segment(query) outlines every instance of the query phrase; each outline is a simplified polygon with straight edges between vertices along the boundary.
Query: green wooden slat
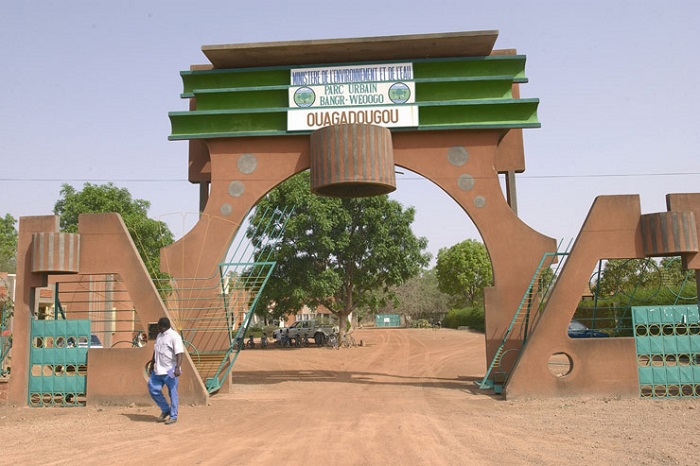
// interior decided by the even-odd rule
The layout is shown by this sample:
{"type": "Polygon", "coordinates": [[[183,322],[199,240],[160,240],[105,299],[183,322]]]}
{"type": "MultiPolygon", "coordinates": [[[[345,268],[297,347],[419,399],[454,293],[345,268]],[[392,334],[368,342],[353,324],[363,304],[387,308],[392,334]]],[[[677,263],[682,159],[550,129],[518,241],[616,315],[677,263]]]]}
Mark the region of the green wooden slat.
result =
{"type": "MultiPolygon", "coordinates": [[[[506,99],[502,100],[417,103],[420,107],[420,129],[453,128],[497,128],[540,127],[536,115],[538,99],[506,99]]],[[[287,118],[287,108],[280,108],[182,112],[173,112],[169,114],[172,126],[172,133],[169,139],[174,140],[219,137],[231,137],[264,134],[300,134],[286,132],[287,118]]]]}
{"type": "Polygon", "coordinates": [[[418,61],[413,62],[414,75],[417,79],[421,78],[438,77],[442,78],[451,77],[461,77],[492,76],[506,75],[511,76],[518,82],[527,82],[524,71],[525,65],[525,56],[514,55],[512,56],[485,57],[445,60],[439,60],[422,62],[418,61]]]}
{"type": "MultiPolygon", "coordinates": [[[[380,63],[413,62],[414,79],[418,81],[426,79],[438,79],[465,78],[480,79],[506,76],[514,82],[522,83],[527,82],[524,71],[525,65],[525,56],[519,55],[511,56],[477,57],[388,61],[380,63]]],[[[183,82],[182,98],[188,98],[193,96],[196,90],[211,89],[225,89],[264,86],[277,86],[290,85],[290,69],[299,67],[288,67],[251,68],[216,70],[202,70],[184,71],[180,72],[183,82]]],[[[344,66],[350,65],[346,63],[311,65],[304,65],[303,68],[344,66]]],[[[364,63],[354,63],[351,65],[361,65],[364,63]]]]}
{"type": "Polygon", "coordinates": [[[456,126],[474,124],[488,125],[515,124],[530,124],[537,123],[536,110],[539,102],[535,100],[520,100],[481,102],[443,102],[433,105],[421,105],[420,110],[420,128],[442,125],[456,126]]]}
{"type": "MultiPolygon", "coordinates": [[[[233,88],[209,90],[198,90],[194,93],[197,103],[197,111],[248,109],[259,109],[280,107],[286,107],[288,103],[288,86],[278,86],[262,87],[258,86],[250,88],[233,88]]],[[[459,79],[448,81],[430,80],[416,83],[416,102],[500,99],[512,99],[512,81],[503,78],[496,80],[486,80],[472,81],[459,79]]]]}
{"type": "Polygon", "coordinates": [[[252,70],[249,69],[245,70],[219,70],[197,71],[181,72],[181,76],[184,84],[183,96],[188,96],[192,94],[195,89],[206,89],[229,88],[261,86],[289,85],[289,70],[281,69],[262,69],[252,70]]]}

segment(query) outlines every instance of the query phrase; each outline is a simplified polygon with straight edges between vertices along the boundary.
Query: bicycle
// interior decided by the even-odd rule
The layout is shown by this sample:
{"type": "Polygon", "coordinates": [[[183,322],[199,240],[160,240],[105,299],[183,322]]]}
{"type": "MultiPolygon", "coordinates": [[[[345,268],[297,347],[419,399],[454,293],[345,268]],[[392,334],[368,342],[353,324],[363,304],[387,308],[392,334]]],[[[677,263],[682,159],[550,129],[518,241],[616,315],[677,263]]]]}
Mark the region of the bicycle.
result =
{"type": "Polygon", "coordinates": [[[325,343],[328,348],[333,349],[339,349],[338,339],[338,335],[336,333],[332,333],[326,338],[325,343]]]}
{"type": "Polygon", "coordinates": [[[132,347],[141,347],[145,346],[147,342],[147,337],[144,331],[138,331],[132,340],[121,340],[116,342],[111,345],[111,349],[117,347],[117,345],[121,345],[123,347],[126,343],[132,347]]]}
{"type": "Polygon", "coordinates": [[[358,346],[353,336],[349,332],[344,335],[342,343],[343,348],[356,347],[358,346]]]}

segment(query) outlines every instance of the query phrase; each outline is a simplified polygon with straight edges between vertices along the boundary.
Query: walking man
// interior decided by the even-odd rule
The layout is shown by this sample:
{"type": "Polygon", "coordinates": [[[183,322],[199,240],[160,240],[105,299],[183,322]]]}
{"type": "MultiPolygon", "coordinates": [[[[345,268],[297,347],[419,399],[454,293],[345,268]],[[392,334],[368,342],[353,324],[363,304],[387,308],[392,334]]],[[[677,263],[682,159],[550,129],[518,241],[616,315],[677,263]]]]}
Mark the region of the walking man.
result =
{"type": "Polygon", "coordinates": [[[177,423],[178,413],[178,379],[181,374],[181,368],[184,351],[184,347],[182,339],[178,332],[172,329],[168,318],[163,317],[158,320],[158,334],[155,341],[153,356],[148,366],[150,376],[148,384],[149,393],[161,410],[158,422],[163,422],[167,425],[177,423]],[[169,404],[163,393],[163,385],[168,387],[170,402],[169,404]]]}

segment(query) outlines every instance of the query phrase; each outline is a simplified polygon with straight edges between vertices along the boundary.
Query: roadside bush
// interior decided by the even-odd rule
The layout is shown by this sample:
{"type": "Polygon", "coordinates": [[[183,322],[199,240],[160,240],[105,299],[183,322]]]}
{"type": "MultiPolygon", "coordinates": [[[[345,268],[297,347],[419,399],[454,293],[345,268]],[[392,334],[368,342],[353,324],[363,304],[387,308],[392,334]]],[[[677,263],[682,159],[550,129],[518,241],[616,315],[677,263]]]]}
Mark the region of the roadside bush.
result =
{"type": "Polygon", "coordinates": [[[427,328],[431,327],[430,322],[426,319],[418,319],[416,320],[412,320],[410,326],[411,324],[411,328],[427,328]]]}
{"type": "Polygon", "coordinates": [[[254,325],[256,326],[251,326],[247,329],[246,336],[247,337],[251,335],[257,339],[261,337],[264,331],[269,338],[271,338],[273,332],[277,327],[273,325],[269,325],[262,327],[258,325],[254,325]]]}
{"type": "Polygon", "coordinates": [[[479,307],[468,307],[466,308],[449,310],[442,323],[444,327],[453,328],[455,329],[461,326],[466,326],[474,330],[481,331],[485,331],[485,321],[483,308],[479,307]]]}

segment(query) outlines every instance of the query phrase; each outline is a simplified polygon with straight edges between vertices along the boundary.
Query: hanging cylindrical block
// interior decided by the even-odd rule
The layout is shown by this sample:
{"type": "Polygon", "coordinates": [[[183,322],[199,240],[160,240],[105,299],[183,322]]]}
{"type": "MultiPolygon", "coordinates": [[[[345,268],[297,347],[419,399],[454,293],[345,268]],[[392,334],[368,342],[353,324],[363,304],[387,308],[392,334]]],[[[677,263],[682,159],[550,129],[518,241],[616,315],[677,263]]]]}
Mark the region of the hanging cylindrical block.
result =
{"type": "Polygon", "coordinates": [[[79,271],[80,259],[80,235],[76,233],[41,232],[32,234],[32,272],[69,273],[76,273],[79,271]]]}
{"type": "Polygon", "coordinates": [[[390,129],[378,126],[363,124],[340,124],[322,128],[311,133],[310,141],[311,190],[316,194],[335,197],[366,197],[390,193],[396,189],[393,154],[393,148],[390,129]]]}
{"type": "Polygon", "coordinates": [[[698,253],[698,247],[696,225],[694,212],[688,211],[673,211],[641,215],[641,229],[645,256],[660,257],[686,253],[698,253]]]}

